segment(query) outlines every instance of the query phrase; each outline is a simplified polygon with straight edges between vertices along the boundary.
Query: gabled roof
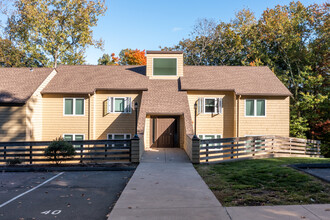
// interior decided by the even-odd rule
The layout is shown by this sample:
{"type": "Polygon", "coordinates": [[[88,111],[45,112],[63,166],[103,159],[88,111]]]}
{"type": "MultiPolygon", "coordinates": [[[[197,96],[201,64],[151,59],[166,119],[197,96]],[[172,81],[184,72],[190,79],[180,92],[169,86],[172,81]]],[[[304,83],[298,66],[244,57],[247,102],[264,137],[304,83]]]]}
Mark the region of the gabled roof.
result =
{"type": "Polygon", "coordinates": [[[141,108],[139,112],[138,128],[138,132],[142,134],[144,127],[144,117],[149,114],[152,115],[184,115],[186,131],[187,133],[192,134],[192,129],[191,118],[188,100],[187,92],[180,90],[179,80],[171,80],[153,79],[149,79],[148,91],[143,91],[142,95],[141,108]]]}
{"type": "Polygon", "coordinates": [[[33,68],[33,72],[31,68],[0,68],[0,103],[5,103],[24,104],[32,95],[47,77],[53,70],[50,68],[33,68]]]}
{"type": "Polygon", "coordinates": [[[145,75],[145,66],[125,66],[83,65],[75,66],[61,66],[56,69],[57,74],[45,88],[41,94],[54,93],[88,94],[92,94],[95,90],[147,90],[148,79],[145,75]]]}
{"type": "Polygon", "coordinates": [[[181,79],[181,90],[199,90],[222,91],[235,91],[239,95],[254,95],[277,96],[291,96],[290,92],[268,67],[232,66],[184,66],[184,75],[181,79]]]}

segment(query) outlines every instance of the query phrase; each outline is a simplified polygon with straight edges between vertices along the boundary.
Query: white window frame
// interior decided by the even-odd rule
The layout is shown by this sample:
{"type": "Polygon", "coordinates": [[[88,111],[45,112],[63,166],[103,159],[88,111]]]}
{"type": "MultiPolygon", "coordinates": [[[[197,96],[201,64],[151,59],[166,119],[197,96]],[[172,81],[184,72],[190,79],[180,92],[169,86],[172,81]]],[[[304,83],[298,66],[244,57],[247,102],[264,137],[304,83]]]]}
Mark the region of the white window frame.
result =
{"type": "Polygon", "coordinates": [[[81,97],[83,98],[76,98],[66,97],[64,98],[63,99],[63,115],[66,116],[85,116],[85,98],[81,97]],[[73,114],[65,114],[65,100],[68,99],[73,99],[73,114]],[[83,99],[83,114],[77,114],[75,113],[76,107],[76,99],[83,99]]]}
{"type": "MultiPolygon", "coordinates": [[[[72,134],[66,133],[62,135],[62,136],[64,140],[65,135],[72,135],[73,136],[73,140],[71,141],[75,141],[76,135],[80,135],[83,136],[83,140],[85,140],[85,134],[72,134]]],[[[82,150],[78,149],[75,148],[76,153],[77,152],[80,152],[82,150]]]]}
{"type": "Polygon", "coordinates": [[[177,77],[178,75],[178,58],[176,57],[153,57],[152,60],[152,76],[159,77],[177,77]],[[154,59],[176,59],[176,75],[154,75],[154,59]]]}
{"type": "Polygon", "coordinates": [[[204,137],[201,139],[205,139],[205,136],[210,135],[214,135],[215,136],[219,135],[220,137],[221,138],[222,138],[222,134],[198,134],[197,136],[199,137],[201,135],[204,137]]]}
{"type": "Polygon", "coordinates": [[[245,99],[244,104],[244,113],[245,117],[259,117],[263,118],[261,117],[266,117],[267,113],[267,100],[265,99],[245,99]],[[257,116],[257,102],[258,100],[262,100],[265,101],[265,115],[263,116],[257,116]],[[247,115],[246,112],[246,101],[248,100],[253,100],[254,102],[254,115],[250,116],[247,115]]]}
{"type": "Polygon", "coordinates": [[[204,98],[203,102],[204,114],[216,114],[217,112],[217,98],[211,97],[204,97],[203,100],[204,98]],[[206,107],[206,99],[213,99],[215,104],[214,107],[214,112],[207,112],[205,111],[206,107]]]}
{"type": "MultiPolygon", "coordinates": [[[[130,140],[131,138],[131,134],[129,133],[108,133],[107,136],[107,140],[115,140],[114,137],[116,135],[124,135],[125,139],[124,137],[124,140],[130,140]],[[112,137],[112,139],[109,139],[110,134],[112,137]],[[128,139],[127,137],[128,135],[128,139]]],[[[124,148],[125,147],[128,145],[124,144],[124,148]]],[[[114,147],[114,144],[112,144],[112,147],[114,147]]]]}
{"type": "Polygon", "coordinates": [[[108,110],[107,113],[112,114],[131,114],[132,112],[132,103],[128,103],[128,98],[130,98],[131,101],[132,99],[131,97],[108,97],[108,110]],[[116,112],[115,109],[115,100],[117,99],[124,99],[124,112],[116,112]],[[113,98],[113,111],[112,113],[110,108],[111,107],[111,103],[109,103],[110,99],[111,100],[110,98],[113,98]],[[126,106],[129,105],[128,112],[126,106]]]}
{"type": "MultiPolygon", "coordinates": [[[[197,135],[198,139],[200,135],[204,136],[201,138],[203,139],[201,140],[208,140],[204,138],[206,137],[205,136],[210,135],[214,135],[215,136],[219,135],[220,137],[221,138],[222,138],[222,134],[199,134],[197,135]]],[[[215,149],[209,149],[212,151],[213,150],[220,149],[218,148],[213,148],[215,149]]],[[[215,144],[210,144],[210,146],[214,145],[215,144]]],[[[221,145],[222,145],[222,143],[218,144],[221,145]]]]}

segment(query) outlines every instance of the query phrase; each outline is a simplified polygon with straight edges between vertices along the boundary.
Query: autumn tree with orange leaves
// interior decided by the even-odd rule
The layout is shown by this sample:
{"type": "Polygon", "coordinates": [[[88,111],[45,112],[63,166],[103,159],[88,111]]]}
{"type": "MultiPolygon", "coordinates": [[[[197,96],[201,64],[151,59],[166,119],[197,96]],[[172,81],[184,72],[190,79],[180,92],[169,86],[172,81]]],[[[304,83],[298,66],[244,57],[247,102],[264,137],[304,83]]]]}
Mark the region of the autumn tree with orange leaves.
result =
{"type": "Polygon", "coordinates": [[[115,53],[110,54],[112,55],[107,54],[103,54],[103,56],[102,57],[98,59],[98,65],[119,65],[119,58],[117,57],[115,57],[115,53]]]}
{"type": "Polygon", "coordinates": [[[146,65],[146,61],[145,50],[140,51],[142,50],[137,49],[133,50],[128,48],[122,50],[119,55],[120,59],[120,64],[123,65],[146,65]]]}

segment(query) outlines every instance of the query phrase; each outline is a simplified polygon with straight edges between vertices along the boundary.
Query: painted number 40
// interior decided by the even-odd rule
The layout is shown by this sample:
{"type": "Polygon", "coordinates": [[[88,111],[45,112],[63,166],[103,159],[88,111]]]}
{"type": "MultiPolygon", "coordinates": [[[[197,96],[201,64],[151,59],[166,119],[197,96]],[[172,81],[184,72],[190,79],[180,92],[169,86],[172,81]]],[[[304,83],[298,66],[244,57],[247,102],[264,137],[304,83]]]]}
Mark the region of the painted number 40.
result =
{"type": "Polygon", "coordinates": [[[48,215],[49,214],[53,215],[57,215],[61,213],[61,210],[57,210],[51,211],[53,210],[46,210],[48,211],[41,212],[41,214],[48,215]]]}

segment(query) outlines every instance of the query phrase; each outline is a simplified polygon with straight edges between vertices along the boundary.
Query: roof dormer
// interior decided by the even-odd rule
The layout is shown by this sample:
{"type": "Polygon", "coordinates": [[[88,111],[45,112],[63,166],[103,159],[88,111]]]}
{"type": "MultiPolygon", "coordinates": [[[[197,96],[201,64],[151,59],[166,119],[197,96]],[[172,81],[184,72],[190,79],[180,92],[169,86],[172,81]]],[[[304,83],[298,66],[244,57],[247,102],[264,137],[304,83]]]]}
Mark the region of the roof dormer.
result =
{"type": "Polygon", "coordinates": [[[147,62],[146,75],[151,78],[156,79],[176,79],[183,76],[183,52],[181,51],[147,51],[147,62]]]}

